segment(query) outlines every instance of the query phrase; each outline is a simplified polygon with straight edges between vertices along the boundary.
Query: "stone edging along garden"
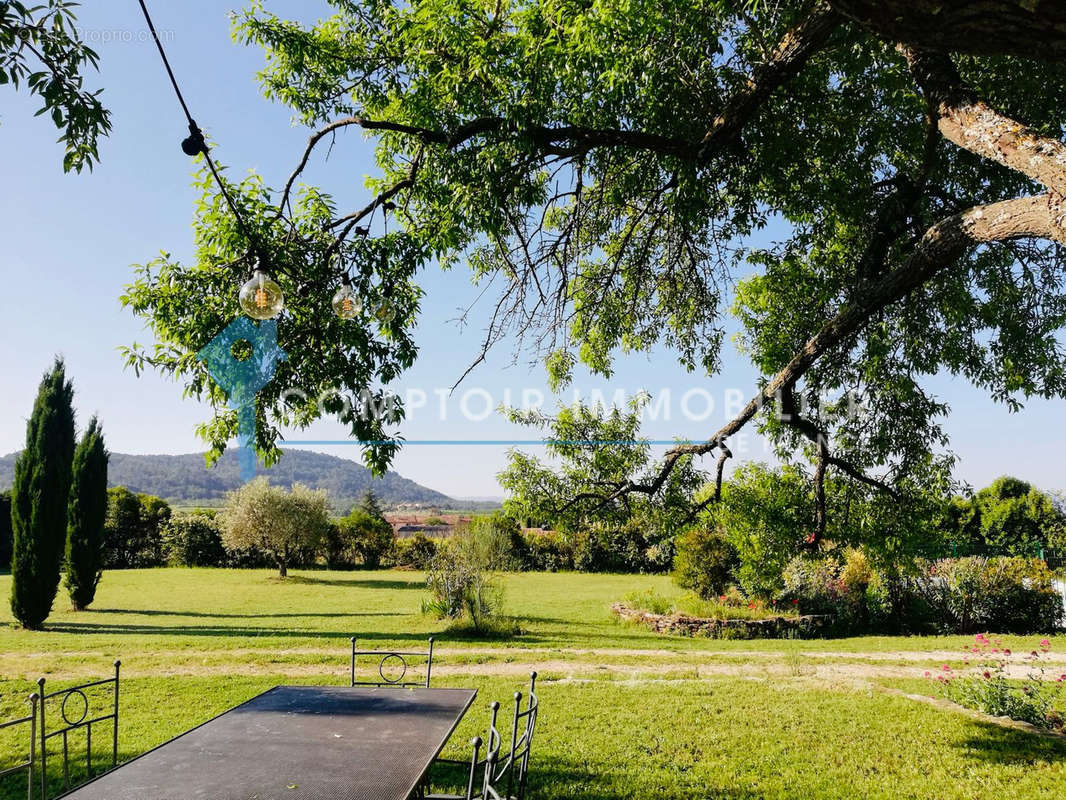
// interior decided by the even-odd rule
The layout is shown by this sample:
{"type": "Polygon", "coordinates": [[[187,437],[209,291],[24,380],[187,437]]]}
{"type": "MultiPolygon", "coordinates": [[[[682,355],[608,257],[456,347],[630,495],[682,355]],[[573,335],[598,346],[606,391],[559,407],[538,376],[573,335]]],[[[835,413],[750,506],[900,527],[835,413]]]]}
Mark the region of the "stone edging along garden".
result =
{"type": "Polygon", "coordinates": [[[775,616],[757,620],[701,618],[679,614],[655,614],[620,603],[614,603],[611,607],[612,613],[622,620],[642,625],[658,633],[722,639],[761,639],[812,638],[827,635],[832,622],[831,615],[809,615],[793,617],[775,616]]]}

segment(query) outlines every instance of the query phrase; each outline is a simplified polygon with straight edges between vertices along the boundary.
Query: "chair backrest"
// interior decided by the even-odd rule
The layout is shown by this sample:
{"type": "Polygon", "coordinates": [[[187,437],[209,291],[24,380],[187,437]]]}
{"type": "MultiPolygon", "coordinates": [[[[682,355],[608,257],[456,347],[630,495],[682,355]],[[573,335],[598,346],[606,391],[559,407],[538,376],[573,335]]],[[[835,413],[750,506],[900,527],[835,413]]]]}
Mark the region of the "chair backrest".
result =
{"type": "Polygon", "coordinates": [[[490,742],[483,797],[493,800],[521,800],[525,795],[531,750],[539,708],[539,700],[535,691],[536,671],[531,673],[530,688],[526,708],[522,710],[522,692],[514,692],[514,706],[509,753],[505,757],[493,756],[491,752],[491,742],[493,734],[500,738],[495,726],[497,713],[494,708],[490,728],[490,742]]]}
{"type": "Polygon", "coordinates": [[[42,800],[47,800],[47,743],[51,739],[61,736],[64,790],[71,789],[69,733],[84,728],[86,737],[85,761],[88,777],[93,776],[92,745],[93,725],[111,721],[111,767],[117,766],[117,755],[119,716],[119,687],[120,661],[116,660],[112,677],[58,690],[50,693],[45,691],[45,678],[38,679],[39,695],[39,727],[41,790],[42,800]],[[58,705],[58,713],[63,724],[50,731],[47,710],[50,705],[54,710],[58,705]],[[110,707],[110,713],[95,713],[92,700],[87,692],[94,695],[100,694],[106,698],[102,711],[110,707]]]}
{"type": "Polygon", "coordinates": [[[497,726],[500,705],[497,701],[491,704],[490,720],[486,741],[477,736],[472,740],[473,752],[468,771],[467,784],[464,795],[428,795],[429,798],[453,800],[520,800],[525,795],[529,760],[538,711],[539,702],[535,692],[536,672],[532,672],[527,708],[522,709],[522,692],[516,692],[514,696],[515,704],[511,741],[508,753],[501,758],[502,738],[497,726]],[[485,745],[484,756],[481,757],[481,745],[485,745]]]}
{"type": "Polygon", "coordinates": [[[352,636],[351,641],[350,686],[367,686],[430,687],[434,642],[433,636],[428,639],[428,649],[424,652],[407,652],[383,650],[357,650],[356,638],[352,636]],[[370,656],[377,664],[377,678],[361,681],[356,679],[357,657],[370,656]],[[425,680],[407,680],[409,667],[408,659],[425,659],[425,680]]]}
{"type": "Polygon", "coordinates": [[[33,800],[33,792],[36,746],[36,735],[38,696],[35,692],[29,696],[30,710],[30,715],[0,723],[0,731],[22,725],[27,725],[29,734],[28,759],[12,766],[0,769],[0,778],[25,771],[27,780],[27,800],[33,800]]]}

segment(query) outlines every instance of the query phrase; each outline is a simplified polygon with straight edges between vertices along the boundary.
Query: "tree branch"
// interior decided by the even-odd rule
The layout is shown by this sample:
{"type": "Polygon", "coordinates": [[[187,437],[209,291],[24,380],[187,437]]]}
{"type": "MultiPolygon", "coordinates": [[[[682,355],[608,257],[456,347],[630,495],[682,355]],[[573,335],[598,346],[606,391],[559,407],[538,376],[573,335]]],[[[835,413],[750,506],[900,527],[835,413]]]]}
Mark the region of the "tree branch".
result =
{"type": "MultiPolygon", "coordinates": [[[[703,455],[720,446],[745,426],[764,406],[791,389],[825,353],[845,343],[858,332],[871,316],[902,299],[953,265],[970,249],[980,244],[1026,238],[1043,238],[1066,244],[1066,214],[1056,196],[1046,194],[1033,197],[1018,198],[975,207],[943,219],[928,229],[906,262],[880,280],[855,293],[855,299],[841,308],[745,406],[736,416],[704,442],[678,445],[668,450],[660,471],[650,482],[638,484],[631,481],[617,487],[603,502],[611,502],[631,492],[653,494],[660,489],[681,457],[703,455]]],[[[857,471],[851,477],[876,486],[881,485],[857,471]]],[[[845,471],[850,467],[845,461],[831,460],[832,464],[845,471]]]]}
{"type": "Polygon", "coordinates": [[[778,43],[770,60],[756,71],[745,87],[729,100],[703,138],[699,150],[699,158],[705,159],[736,137],[772,93],[797,75],[812,55],[820,50],[843,19],[823,1],[813,6],[811,13],[787,32],[778,43]]]}
{"type": "Polygon", "coordinates": [[[979,99],[963,82],[951,59],[946,55],[903,45],[899,47],[907,61],[912,74],[924,93],[934,105],[939,115],[938,126],[943,136],[962,148],[1018,171],[1062,196],[1066,196],[1066,146],[1061,141],[1046,136],[998,112],[979,99]]]}
{"type": "Polygon", "coordinates": [[[1066,4],[1058,0],[830,0],[831,5],[840,13],[859,22],[881,38],[941,52],[955,52],[982,55],[1014,55],[1029,59],[1056,61],[1066,60],[1066,4]]]}

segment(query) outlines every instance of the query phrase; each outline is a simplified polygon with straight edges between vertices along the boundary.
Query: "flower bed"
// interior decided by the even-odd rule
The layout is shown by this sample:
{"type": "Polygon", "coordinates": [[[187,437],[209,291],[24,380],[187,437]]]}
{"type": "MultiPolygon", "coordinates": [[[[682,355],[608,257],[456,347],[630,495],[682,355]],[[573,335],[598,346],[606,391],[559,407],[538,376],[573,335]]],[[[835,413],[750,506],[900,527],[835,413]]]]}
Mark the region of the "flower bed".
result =
{"type": "Polygon", "coordinates": [[[622,620],[642,625],[658,633],[710,638],[733,639],[815,638],[827,635],[831,626],[832,618],[828,615],[806,615],[802,616],[774,615],[759,619],[728,619],[697,617],[683,614],[658,614],[631,607],[621,603],[615,603],[611,607],[613,613],[622,620]]]}

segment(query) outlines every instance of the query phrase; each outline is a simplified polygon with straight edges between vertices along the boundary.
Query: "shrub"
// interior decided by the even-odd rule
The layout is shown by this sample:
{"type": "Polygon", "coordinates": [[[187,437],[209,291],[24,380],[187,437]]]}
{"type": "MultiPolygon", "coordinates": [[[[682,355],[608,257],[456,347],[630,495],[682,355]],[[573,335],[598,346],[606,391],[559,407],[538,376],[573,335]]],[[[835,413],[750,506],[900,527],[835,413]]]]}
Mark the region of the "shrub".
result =
{"type": "Polygon", "coordinates": [[[655,573],[662,572],[669,568],[669,554],[660,547],[651,545],[645,537],[643,527],[637,519],[621,523],[593,523],[574,536],[574,567],[581,571],[592,572],[655,573]]]}
{"type": "Polygon", "coordinates": [[[395,546],[396,537],[391,525],[381,517],[375,516],[361,508],[354,508],[349,515],[338,522],[341,538],[345,542],[350,554],[355,556],[369,569],[376,569],[380,567],[383,560],[390,556],[395,546]]]}
{"type": "Polygon", "coordinates": [[[767,598],[775,596],[781,590],[783,570],[792,558],[799,553],[801,544],[811,526],[809,488],[807,479],[798,469],[788,466],[773,470],[757,462],[740,466],[723,489],[721,500],[712,507],[711,515],[718,528],[737,551],[739,566],[736,571],[737,580],[747,594],[767,598]]]}
{"type": "Polygon", "coordinates": [[[480,515],[473,518],[469,524],[457,530],[454,540],[458,546],[466,551],[469,559],[481,565],[483,569],[491,571],[509,571],[521,569],[521,554],[524,544],[519,526],[516,520],[500,511],[490,515],[480,515]]]}
{"type": "Polygon", "coordinates": [[[221,529],[215,517],[200,513],[173,518],[164,530],[163,537],[168,562],[175,565],[193,567],[222,567],[230,563],[230,557],[223,544],[221,529]]]}
{"type": "MultiPolygon", "coordinates": [[[[1062,729],[1066,723],[1062,714],[1053,708],[1066,679],[1066,673],[1047,680],[1045,661],[1049,653],[1050,643],[1046,638],[1023,659],[1027,669],[1027,678],[1018,683],[1009,679],[1007,669],[1012,653],[997,639],[990,639],[986,634],[977,634],[969,653],[978,662],[969,674],[958,675],[946,663],[935,677],[946,697],[960,705],[994,716],[1004,716],[1050,730],[1062,729]]],[[[931,672],[926,672],[926,677],[932,677],[931,672]]]]}
{"type": "Polygon", "coordinates": [[[829,615],[833,617],[832,629],[838,633],[866,632],[871,628],[870,589],[875,580],[875,575],[864,552],[849,548],[842,555],[832,554],[821,556],[798,556],[790,561],[783,573],[784,589],[780,597],[780,605],[804,614],[829,615]]]}
{"type": "Polygon", "coordinates": [[[108,508],[104,531],[104,564],[106,568],[118,569],[159,566],[165,561],[163,541],[163,531],[171,517],[171,509],[165,501],[157,497],[143,494],[135,494],[125,487],[108,488],[108,508]]]}
{"type": "Polygon", "coordinates": [[[722,594],[712,599],[703,598],[693,592],[687,593],[678,598],[669,598],[651,589],[628,593],[624,599],[625,604],[631,608],[658,615],[679,614],[704,619],[729,620],[757,620],[780,616],[794,616],[794,612],[777,608],[776,602],[767,603],[757,599],[747,599],[737,593],[722,594]]]}
{"type": "Polygon", "coordinates": [[[410,537],[397,539],[393,555],[393,562],[400,566],[423,570],[427,569],[438,550],[437,543],[420,532],[410,537]]]}
{"type": "Polygon", "coordinates": [[[574,550],[572,545],[564,535],[557,531],[534,529],[528,529],[522,532],[522,540],[519,554],[523,569],[534,571],[546,571],[551,572],[574,569],[574,550]]]}
{"type": "Polygon", "coordinates": [[[710,599],[722,594],[732,579],[732,573],[738,562],[735,548],[713,527],[705,525],[697,525],[686,530],[678,537],[674,562],[674,580],[679,586],[691,590],[704,599],[710,599]]]}
{"type": "Polygon", "coordinates": [[[948,632],[972,633],[979,630],[1018,633],[1041,633],[1055,630],[1063,614],[1062,600],[1052,584],[1053,577],[1046,564],[1036,559],[998,557],[994,558],[944,559],[931,564],[921,584],[922,592],[934,610],[941,629],[948,632]]]}
{"type": "Polygon", "coordinates": [[[671,613],[674,609],[674,600],[651,589],[628,593],[624,598],[625,604],[632,608],[655,614],[665,615],[671,613]]]}
{"type": "Polygon", "coordinates": [[[430,563],[427,576],[427,585],[430,591],[430,599],[423,603],[423,613],[432,613],[441,618],[469,621],[475,631],[479,632],[490,627],[500,602],[500,590],[482,563],[471,557],[470,551],[460,547],[449,546],[440,548],[430,563]]]}

